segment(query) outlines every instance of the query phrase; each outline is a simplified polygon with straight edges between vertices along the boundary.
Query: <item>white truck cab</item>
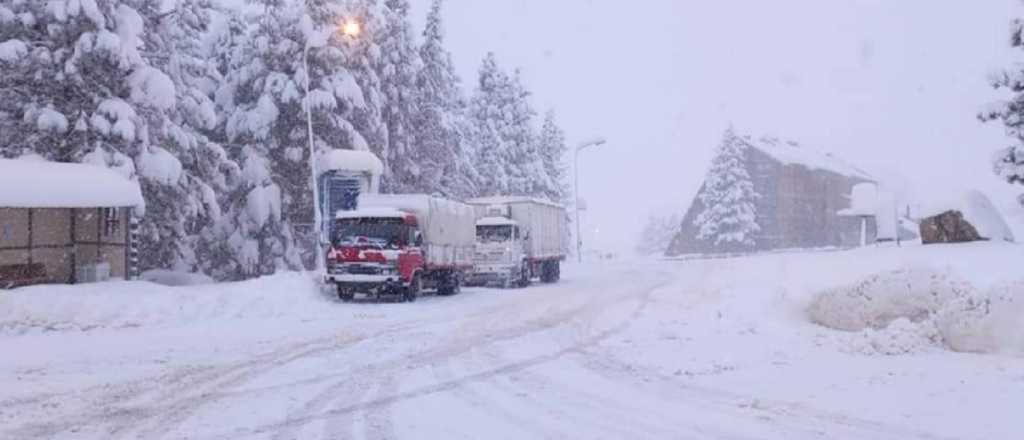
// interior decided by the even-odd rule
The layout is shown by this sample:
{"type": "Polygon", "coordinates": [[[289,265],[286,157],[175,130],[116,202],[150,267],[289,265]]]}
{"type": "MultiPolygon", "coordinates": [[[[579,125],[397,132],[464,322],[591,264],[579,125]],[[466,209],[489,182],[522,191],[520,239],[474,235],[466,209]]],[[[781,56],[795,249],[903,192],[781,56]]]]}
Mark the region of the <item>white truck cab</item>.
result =
{"type": "Polygon", "coordinates": [[[565,210],[559,205],[541,200],[517,197],[475,199],[466,202],[475,207],[477,214],[476,228],[477,238],[473,272],[469,278],[469,285],[496,285],[504,287],[526,287],[536,277],[547,283],[557,282],[560,277],[560,262],[565,259],[565,210]]]}

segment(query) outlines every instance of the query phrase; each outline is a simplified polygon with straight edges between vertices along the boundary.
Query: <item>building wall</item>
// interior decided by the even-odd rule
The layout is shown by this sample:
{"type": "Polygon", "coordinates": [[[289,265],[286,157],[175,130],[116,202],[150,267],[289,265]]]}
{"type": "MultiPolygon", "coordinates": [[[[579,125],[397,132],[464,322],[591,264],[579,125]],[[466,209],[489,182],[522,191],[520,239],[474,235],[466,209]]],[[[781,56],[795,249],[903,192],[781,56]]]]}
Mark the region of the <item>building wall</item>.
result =
{"type": "Polygon", "coordinates": [[[44,263],[50,282],[74,282],[76,268],[103,262],[110,263],[112,277],[126,277],[127,236],[130,208],[117,208],[116,222],[108,226],[103,210],[99,208],[72,209],[64,208],[30,209],[20,208],[0,208],[0,265],[11,265],[35,263],[44,263]]]}
{"type": "MultiPolygon", "coordinates": [[[[669,248],[668,255],[754,252],[795,248],[856,247],[860,244],[861,219],[837,216],[836,212],[849,206],[849,196],[854,185],[866,180],[840,175],[831,171],[814,170],[798,165],[785,165],[757,149],[749,148],[744,161],[756,191],[760,196],[757,202],[757,222],[762,230],[755,237],[756,246],[752,247],[730,244],[716,245],[712,242],[695,239],[699,230],[692,224],[704,207],[699,198],[695,198],[683,221],[680,231],[669,248]]],[[[876,231],[874,219],[868,221],[868,243],[875,242],[876,231]]],[[[699,193],[704,191],[703,185],[699,193]]]]}

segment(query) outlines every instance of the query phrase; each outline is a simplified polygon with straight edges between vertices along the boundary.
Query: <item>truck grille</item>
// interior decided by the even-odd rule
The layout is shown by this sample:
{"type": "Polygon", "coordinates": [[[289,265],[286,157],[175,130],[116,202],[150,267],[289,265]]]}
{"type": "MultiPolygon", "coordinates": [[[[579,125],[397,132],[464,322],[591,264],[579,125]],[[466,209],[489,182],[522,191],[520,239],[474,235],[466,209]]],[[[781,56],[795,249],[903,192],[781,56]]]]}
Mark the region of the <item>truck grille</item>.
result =
{"type": "Polygon", "coordinates": [[[348,266],[346,271],[347,273],[357,275],[381,275],[381,268],[377,267],[369,266],[348,266]]]}

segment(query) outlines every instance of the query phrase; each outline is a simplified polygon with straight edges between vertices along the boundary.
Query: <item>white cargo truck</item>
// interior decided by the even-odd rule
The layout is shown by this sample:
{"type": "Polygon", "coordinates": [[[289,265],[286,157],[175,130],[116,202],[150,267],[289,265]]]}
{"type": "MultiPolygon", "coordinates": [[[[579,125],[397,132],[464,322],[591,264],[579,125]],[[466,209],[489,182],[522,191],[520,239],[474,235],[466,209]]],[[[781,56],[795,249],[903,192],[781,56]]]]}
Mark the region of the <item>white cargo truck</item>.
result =
{"type": "Polygon", "coordinates": [[[338,211],[332,227],[332,246],[327,258],[327,280],[336,285],[339,297],[347,302],[359,294],[375,298],[396,297],[405,301],[414,301],[424,290],[433,289],[442,295],[458,294],[466,272],[472,270],[475,247],[475,212],[473,208],[461,202],[425,195],[363,195],[358,198],[358,208],[350,211],[338,211]]]}
{"type": "Polygon", "coordinates": [[[489,197],[470,200],[466,202],[475,208],[477,217],[476,226],[477,241],[473,273],[469,278],[469,285],[499,285],[503,287],[525,287],[535,278],[539,277],[542,282],[553,283],[560,279],[561,263],[566,257],[567,229],[565,208],[555,203],[537,199],[521,197],[489,197]]]}

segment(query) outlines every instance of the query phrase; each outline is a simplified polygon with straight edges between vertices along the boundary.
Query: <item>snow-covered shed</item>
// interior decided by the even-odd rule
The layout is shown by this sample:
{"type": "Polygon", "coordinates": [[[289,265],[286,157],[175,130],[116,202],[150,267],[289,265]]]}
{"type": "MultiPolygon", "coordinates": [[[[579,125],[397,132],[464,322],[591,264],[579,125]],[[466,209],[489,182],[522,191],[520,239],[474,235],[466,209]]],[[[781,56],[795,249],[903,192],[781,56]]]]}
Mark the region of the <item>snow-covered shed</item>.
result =
{"type": "MultiPolygon", "coordinates": [[[[748,146],[745,150],[743,164],[759,197],[755,203],[757,224],[760,230],[754,237],[755,246],[751,247],[736,243],[718,243],[698,239],[699,228],[694,224],[696,219],[705,209],[700,196],[705,190],[703,185],[691,204],[682,222],[681,228],[669,247],[666,255],[705,254],[765,251],[779,249],[814,248],[842,248],[859,246],[862,239],[862,218],[838,215],[851,207],[851,196],[856,185],[875,181],[869,174],[832,154],[801,145],[797,142],[771,137],[754,138],[744,137],[748,146]]],[[[866,219],[864,227],[865,241],[873,244],[877,235],[877,227],[874,217],[866,219]]]]}
{"type": "Polygon", "coordinates": [[[113,277],[124,278],[131,274],[133,263],[130,251],[130,217],[132,208],[143,205],[141,190],[137,184],[106,168],[84,164],[59,163],[24,159],[0,159],[0,288],[39,283],[76,283],[113,277]]]}

